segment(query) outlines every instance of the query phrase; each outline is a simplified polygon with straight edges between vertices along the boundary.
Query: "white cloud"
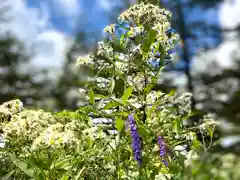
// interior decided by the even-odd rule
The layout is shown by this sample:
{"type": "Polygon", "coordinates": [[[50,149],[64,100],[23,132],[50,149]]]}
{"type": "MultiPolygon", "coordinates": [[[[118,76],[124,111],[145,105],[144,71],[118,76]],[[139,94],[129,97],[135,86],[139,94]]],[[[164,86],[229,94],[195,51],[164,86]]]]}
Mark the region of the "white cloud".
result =
{"type": "Polygon", "coordinates": [[[46,30],[45,32],[38,34],[35,45],[36,55],[34,58],[34,63],[36,64],[40,64],[45,67],[52,66],[57,68],[61,67],[64,58],[64,54],[67,48],[66,40],[66,36],[62,33],[57,31],[58,30],[46,30]]]}
{"type": "Polygon", "coordinates": [[[39,32],[47,28],[48,24],[49,24],[47,11],[41,11],[37,9],[32,8],[28,8],[23,0],[18,0],[13,3],[13,0],[8,2],[10,3],[12,2],[10,11],[7,13],[9,14],[11,19],[4,24],[6,26],[3,26],[3,30],[7,31],[9,30],[22,40],[26,42],[27,44],[28,45],[32,43],[39,32]]]}
{"type": "Polygon", "coordinates": [[[63,18],[62,17],[66,18],[66,19],[67,22],[64,22],[69,24],[71,28],[75,28],[76,24],[77,26],[77,21],[82,11],[82,8],[80,4],[80,0],[53,0],[53,8],[55,13],[54,16],[59,16],[59,18],[63,18]]]}
{"type": "Polygon", "coordinates": [[[116,4],[115,1],[109,0],[97,0],[96,3],[96,7],[97,7],[105,11],[110,11],[115,5],[116,4]]]}
{"type": "Polygon", "coordinates": [[[223,27],[233,28],[234,27],[238,24],[240,23],[240,17],[239,19],[240,13],[240,1],[238,0],[234,0],[228,1],[230,0],[225,0],[221,7],[220,8],[220,13],[219,11],[220,18],[220,22],[223,27]]]}
{"type": "MultiPolygon", "coordinates": [[[[233,60],[233,53],[239,49],[240,45],[238,41],[238,39],[234,38],[237,34],[237,32],[228,33],[223,37],[223,42],[215,49],[211,50],[204,54],[201,53],[201,56],[196,56],[194,60],[193,65],[195,67],[192,72],[199,71],[205,71],[208,67],[209,69],[209,64],[214,61],[216,61],[219,66],[224,68],[231,67],[232,67],[234,63],[233,60]],[[203,61],[205,59],[208,61],[203,61]]],[[[240,1],[238,0],[225,0],[221,5],[219,9],[219,19],[221,27],[226,28],[233,28],[240,24],[240,1]]]]}
{"type": "MultiPolygon", "coordinates": [[[[99,10],[99,9],[105,11],[110,12],[114,7],[119,6],[124,6],[124,2],[120,0],[96,0],[95,8],[99,10]]],[[[131,5],[132,4],[136,3],[136,0],[130,0],[128,1],[131,5]]]]}
{"type": "MultiPolygon", "coordinates": [[[[24,42],[26,48],[30,49],[35,51],[35,55],[32,59],[32,63],[46,67],[50,66],[59,69],[61,66],[64,58],[64,54],[68,45],[67,38],[66,34],[55,29],[50,21],[50,10],[47,4],[42,3],[40,8],[29,8],[24,0],[20,0],[13,2],[15,0],[10,0],[9,2],[12,8],[9,14],[11,14],[11,21],[5,23],[1,28],[2,33],[8,31],[12,32],[14,34],[21,40],[24,42]]],[[[73,0],[72,0],[72,4],[67,2],[67,0],[62,0],[58,0],[58,3],[60,10],[63,10],[63,8],[70,13],[70,11],[74,9],[76,4],[74,6],[73,0]],[[60,3],[62,7],[60,8],[60,3]]]]}
{"type": "Polygon", "coordinates": [[[55,8],[60,10],[58,11],[68,16],[70,16],[78,14],[80,11],[81,10],[79,1],[77,0],[53,0],[54,4],[56,5],[55,8]]]}

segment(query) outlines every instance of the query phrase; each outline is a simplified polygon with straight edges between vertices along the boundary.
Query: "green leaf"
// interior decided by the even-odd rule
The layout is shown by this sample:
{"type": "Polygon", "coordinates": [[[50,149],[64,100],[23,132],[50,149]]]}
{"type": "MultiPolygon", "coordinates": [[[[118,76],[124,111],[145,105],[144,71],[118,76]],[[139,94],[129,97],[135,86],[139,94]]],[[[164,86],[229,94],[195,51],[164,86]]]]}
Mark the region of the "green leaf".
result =
{"type": "Polygon", "coordinates": [[[121,116],[128,117],[129,115],[129,113],[127,112],[113,112],[113,115],[121,116]]]}
{"type": "Polygon", "coordinates": [[[199,141],[196,139],[194,139],[191,146],[192,149],[199,149],[197,148],[201,147],[201,145],[200,141],[199,141]]]}
{"type": "Polygon", "coordinates": [[[212,128],[208,125],[207,124],[207,129],[209,134],[211,138],[213,137],[214,129],[212,128]]]}
{"type": "Polygon", "coordinates": [[[124,122],[120,116],[116,116],[116,128],[118,131],[122,131],[122,130],[124,127],[124,122]]]}
{"type": "Polygon", "coordinates": [[[149,137],[149,133],[145,127],[142,126],[144,125],[140,125],[139,127],[138,125],[138,131],[140,135],[142,135],[143,138],[148,138],[149,137]]]}
{"type": "Polygon", "coordinates": [[[174,96],[176,92],[175,88],[174,90],[173,88],[168,95],[170,96],[174,96]]]}
{"type": "Polygon", "coordinates": [[[179,119],[177,119],[173,121],[173,132],[176,132],[178,134],[182,132],[182,125],[179,119]]]}
{"type": "Polygon", "coordinates": [[[74,178],[74,180],[79,180],[79,179],[86,168],[85,165],[77,174],[74,178]]]}
{"type": "Polygon", "coordinates": [[[122,94],[124,91],[124,85],[125,83],[123,79],[119,79],[115,81],[115,85],[114,92],[117,94],[122,94]]]}
{"type": "Polygon", "coordinates": [[[37,169],[37,167],[34,167],[34,165],[28,163],[22,160],[17,158],[15,155],[11,154],[9,154],[10,157],[14,164],[21,169],[24,173],[30,177],[34,178],[34,176],[35,178],[37,173],[38,175],[40,171],[41,170],[37,169]]]}
{"type": "Polygon", "coordinates": [[[120,38],[120,46],[123,47],[124,47],[124,44],[125,34],[122,34],[120,38]]]}
{"type": "Polygon", "coordinates": [[[0,180],[8,180],[12,175],[15,171],[14,169],[13,171],[12,171],[8,173],[2,177],[1,178],[0,180]]]}
{"type": "Polygon", "coordinates": [[[68,180],[69,178],[70,177],[65,175],[60,179],[63,180],[68,180]]]}
{"type": "Polygon", "coordinates": [[[112,78],[111,83],[111,85],[109,89],[109,94],[112,94],[114,90],[115,86],[115,82],[114,78],[112,78]]]}
{"type": "Polygon", "coordinates": [[[115,101],[112,101],[108,103],[104,106],[104,110],[106,110],[119,106],[119,103],[115,101]]]}
{"type": "Polygon", "coordinates": [[[149,33],[149,42],[152,43],[156,40],[156,36],[157,34],[155,30],[150,30],[149,33]]]}
{"type": "Polygon", "coordinates": [[[94,91],[91,89],[90,88],[89,95],[89,100],[92,105],[94,105],[95,101],[94,95],[94,91]]]}
{"type": "Polygon", "coordinates": [[[74,157],[67,157],[69,158],[65,157],[67,158],[62,159],[57,162],[52,164],[50,168],[51,169],[69,169],[71,166],[72,161],[73,163],[74,157]]]}
{"type": "Polygon", "coordinates": [[[151,90],[156,84],[150,83],[152,84],[148,84],[146,88],[144,88],[144,93],[145,95],[149,93],[151,90]]]}
{"type": "Polygon", "coordinates": [[[145,40],[142,46],[142,51],[144,52],[148,52],[149,50],[150,45],[149,41],[145,40]]]}
{"type": "Polygon", "coordinates": [[[131,95],[133,91],[133,87],[129,87],[125,89],[122,99],[124,104],[126,104],[127,101],[131,95]]]}

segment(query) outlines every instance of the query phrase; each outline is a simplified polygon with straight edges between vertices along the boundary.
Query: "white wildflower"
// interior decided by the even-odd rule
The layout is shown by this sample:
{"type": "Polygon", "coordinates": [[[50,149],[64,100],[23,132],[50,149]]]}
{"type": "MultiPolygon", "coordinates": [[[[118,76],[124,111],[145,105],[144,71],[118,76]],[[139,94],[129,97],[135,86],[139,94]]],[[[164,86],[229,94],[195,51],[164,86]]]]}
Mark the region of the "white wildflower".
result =
{"type": "Polygon", "coordinates": [[[131,27],[129,32],[128,33],[129,37],[133,38],[140,35],[144,32],[144,27],[142,26],[139,26],[135,27],[131,27]]]}
{"type": "Polygon", "coordinates": [[[88,56],[80,57],[77,59],[77,66],[86,65],[93,65],[94,64],[93,60],[90,55],[86,55],[88,56]]]}
{"type": "Polygon", "coordinates": [[[104,28],[104,32],[106,32],[110,34],[111,36],[115,31],[115,24],[110,24],[112,25],[107,26],[104,28]]]}
{"type": "Polygon", "coordinates": [[[110,82],[111,81],[105,78],[99,77],[96,78],[96,83],[99,88],[107,88],[109,86],[110,82]]]}
{"type": "Polygon", "coordinates": [[[116,61],[115,63],[115,67],[120,71],[122,72],[127,71],[128,67],[128,64],[123,62],[116,61]]]}
{"type": "Polygon", "coordinates": [[[9,112],[13,114],[15,114],[21,112],[23,109],[23,103],[18,99],[14,100],[13,100],[3,103],[0,107],[1,110],[2,108],[5,109],[5,108],[8,109],[9,112]]]}

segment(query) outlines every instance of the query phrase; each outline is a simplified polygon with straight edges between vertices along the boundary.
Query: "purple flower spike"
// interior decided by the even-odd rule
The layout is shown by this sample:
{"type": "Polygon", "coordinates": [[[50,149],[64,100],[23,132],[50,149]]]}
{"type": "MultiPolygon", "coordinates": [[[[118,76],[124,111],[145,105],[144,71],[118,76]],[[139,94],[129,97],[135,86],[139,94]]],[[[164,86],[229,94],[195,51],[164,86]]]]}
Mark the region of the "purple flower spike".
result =
{"type": "Polygon", "coordinates": [[[158,136],[158,143],[160,150],[160,157],[164,159],[162,161],[166,167],[167,165],[168,167],[168,163],[164,158],[166,154],[166,148],[165,143],[162,137],[160,136],[158,136]]]}
{"type": "Polygon", "coordinates": [[[132,138],[132,147],[134,154],[134,158],[137,162],[138,161],[139,166],[140,165],[142,164],[141,145],[141,139],[138,133],[136,124],[133,114],[130,114],[128,117],[129,124],[130,126],[130,130],[132,138]]]}

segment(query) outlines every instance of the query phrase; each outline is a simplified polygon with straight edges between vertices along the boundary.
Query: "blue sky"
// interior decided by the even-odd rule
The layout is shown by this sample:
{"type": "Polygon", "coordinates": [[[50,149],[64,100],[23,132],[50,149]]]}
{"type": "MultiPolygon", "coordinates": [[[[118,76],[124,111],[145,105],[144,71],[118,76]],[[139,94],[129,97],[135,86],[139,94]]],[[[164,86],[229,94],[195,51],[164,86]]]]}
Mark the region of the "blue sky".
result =
{"type": "Polygon", "coordinates": [[[92,0],[40,0],[42,1],[36,0],[26,0],[27,6],[30,8],[44,9],[48,12],[49,16],[49,23],[55,28],[65,33],[69,34],[73,34],[78,27],[78,23],[82,23],[90,25],[90,29],[99,31],[106,25],[108,21],[107,16],[103,11],[109,10],[115,5],[109,0],[98,0],[100,1],[92,0]]]}
{"type": "MultiPolygon", "coordinates": [[[[88,31],[95,31],[101,35],[103,27],[108,24],[108,17],[106,12],[111,12],[113,8],[119,5],[123,1],[119,0],[16,0],[10,0],[11,6],[13,6],[12,12],[13,16],[13,20],[6,25],[6,29],[9,29],[15,33],[17,37],[24,41],[27,48],[35,51],[35,55],[33,58],[33,63],[38,64],[44,67],[53,67],[60,68],[63,61],[65,52],[71,44],[73,37],[72,35],[81,28],[88,31]]],[[[240,14],[240,0],[235,0],[235,4],[227,0],[219,9],[219,15],[217,18],[215,10],[211,10],[203,17],[214,22],[218,22],[223,25],[229,27],[235,26],[236,24],[240,23],[240,18],[238,18],[240,14]]],[[[220,57],[224,57],[224,61],[228,57],[229,49],[233,49],[233,43],[229,43],[226,47],[221,44],[219,52],[215,54],[220,57]]],[[[201,17],[201,11],[195,10],[188,18],[193,18],[201,17]]]]}
{"type": "Polygon", "coordinates": [[[39,64],[44,67],[54,67],[59,68],[64,60],[63,57],[64,53],[70,45],[76,32],[80,30],[89,31],[93,31],[102,36],[102,30],[108,23],[108,14],[115,7],[121,4],[121,0],[72,0],[19,0],[14,4],[15,8],[16,20],[15,25],[18,26],[17,35],[26,43],[28,47],[33,47],[37,55],[33,59],[33,64],[39,64]]]}

